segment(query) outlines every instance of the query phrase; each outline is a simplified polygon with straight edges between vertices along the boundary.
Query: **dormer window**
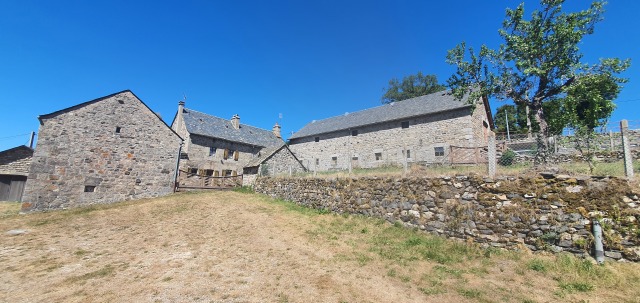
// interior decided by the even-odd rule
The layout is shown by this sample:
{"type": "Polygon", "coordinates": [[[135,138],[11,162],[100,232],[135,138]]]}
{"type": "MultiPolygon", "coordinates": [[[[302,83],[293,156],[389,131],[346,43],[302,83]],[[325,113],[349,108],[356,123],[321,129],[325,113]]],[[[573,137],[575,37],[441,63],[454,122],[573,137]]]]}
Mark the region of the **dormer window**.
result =
{"type": "Polygon", "coordinates": [[[404,121],[402,122],[401,123],[401,128],[403,128],[404,129],[409,128],[409,121],[404,121]]]}

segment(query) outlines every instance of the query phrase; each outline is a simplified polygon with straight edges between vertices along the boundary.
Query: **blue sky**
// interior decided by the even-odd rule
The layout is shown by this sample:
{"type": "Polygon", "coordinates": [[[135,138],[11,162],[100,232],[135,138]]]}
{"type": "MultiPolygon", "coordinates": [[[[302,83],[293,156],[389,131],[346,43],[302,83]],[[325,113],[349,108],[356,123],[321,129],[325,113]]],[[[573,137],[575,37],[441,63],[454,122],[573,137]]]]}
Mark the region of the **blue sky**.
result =
{"type": "MultiPolygon", "coordinates": [[[[445,63],[446,52],[462,40],[475,47],[485,44],[495,48],[501,42],[497,32],[501,25],[506,7],[515,8],[521,1],[221,1],[60,1],[0,0],[0,150],[28,143],[28,133],[38,129],[38,116],[129,88],[170,124],[179,102],[186,93],[186,107],[228,119],[239,113],[242,122],[270,130],[275,122],[281,123],[285,138],[311,121],[380,105],[380,98],[389,80],[418,72],[437,75],[443,83],[455,70],[445,63]]],[[[612,124],[626,118],[640,127],[640,64],[639,60],[640,0],[615,0],[606,6],[605,20],[597,25],[595,34],[584,39],[581,45],[585,62],[595,63],[602,57],[632,58],[632,67],[622,75],[630,79],[616,101],[618,107],[612,118],[612,124]]],[[[588,8],[588,1],[569,0],[564,7],[571,11],[588,8]]],[[[536,6],[538,1],[526,1],[527,16],[536,6]]],[[[494,102],[493,109],[502,104],[494,102]]]]}

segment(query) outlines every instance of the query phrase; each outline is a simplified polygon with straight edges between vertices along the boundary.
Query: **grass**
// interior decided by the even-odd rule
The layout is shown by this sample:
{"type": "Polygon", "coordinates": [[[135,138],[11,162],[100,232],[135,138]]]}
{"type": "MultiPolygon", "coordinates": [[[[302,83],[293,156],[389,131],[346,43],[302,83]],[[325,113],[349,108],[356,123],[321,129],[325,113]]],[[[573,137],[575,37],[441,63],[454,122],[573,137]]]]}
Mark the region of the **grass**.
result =
{"type": "MultiPolygon", "coordinates": [[[[95,206],[79,209],[3,217],[0,221],[3,230],[26,227],[28,234],[2,238],[4,248],[15,254],[0,256],[0,279],[13,282],[7,287],[18,288],[11,295],[27,292],[18,291],[21,284],[30,290],[29,282],[48,286],[39,289],[65,288],[80,298],[56,297],[52,301],[92,301],[81,291],[89,285],[103,285],[102,292],[129,289],[128,295],[139,294],[148,300],[150,292],[157,291],[155,282],[162,282],[167,291],[180,290],[182,294],[210,291],[202,285],[214,285],[216,300],[226,300],[252,301],[243,295],[267,296],[265,302],[304,302],[300,290],[311,294],[339,294],[338,297],[321,297],[325,301],[406,301],[406,297],[383,298],[366,296],[374,289],[384,287],[384,293],[390,293],[396,288],[403,294],[414,296],[418,301],[519,302],[587,301],[596,302],[631,302],[640,296],[640,264],[607,263],[601,266],[568,254],[546,255],[481,248],[476,245],[435,236],[378,219],[355,215],[337,214],[305,207],[240,189],[236,192],[185,193],[163,198],[95,206]],[[364,292],[352,296],[360,286],[364,292]],[[296,288],[295,293],[282,291],[296,288]],[[236,291],[221,291],[237,287],[236,291]]],[[[8,209],[18,212],[15,206],[1,205],[8,209]]],[[[51,294],[43,293],[39,298],[49,298],[51,294]]],[[[5,299],[0,293],[0,301],[22,301],[5,299]]],[[[95,301],[107,301],[109,296],[95,301]]]]}

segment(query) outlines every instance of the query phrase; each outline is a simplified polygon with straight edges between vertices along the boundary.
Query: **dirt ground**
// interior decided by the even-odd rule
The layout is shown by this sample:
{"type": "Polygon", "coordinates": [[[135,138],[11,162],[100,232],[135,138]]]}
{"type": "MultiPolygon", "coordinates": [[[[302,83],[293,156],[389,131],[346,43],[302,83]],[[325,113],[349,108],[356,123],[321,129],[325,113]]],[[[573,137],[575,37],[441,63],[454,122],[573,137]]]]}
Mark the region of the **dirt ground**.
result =
{"type": "Polygon", "coordinates": [[[467,291],[441,291],[433,292],[409,282],[435,265],[424,262],[412,263],[404,267],[376,258],[367,252],[357,253],[350,239],[328,242],[314,237],[325,219],[321,216],[309,216],[285,210],[281,204],[265,203],[266,197],[232,192],[217,192],[201,194],[180,194],[163,198],[121,203],[114,206],[21,215],[6,215],[8,206],[4,204],[5,215],[0,211],[0,302],[452,302],[503,301],[487,293],[487,288],[503,289],[501,296],[508,302],[553,302],[559,299],[551,295],[553,286],[531,287],[538,277],[515,276],[504,282],[483,278],[466,279],[456,284],[477,285],[478,293],[467,291]],[[523,299],[522,295],[514,292],[530,292],[531,301],[523,299]],[[425,270],[413,268],[423,266],[425,270]]]}

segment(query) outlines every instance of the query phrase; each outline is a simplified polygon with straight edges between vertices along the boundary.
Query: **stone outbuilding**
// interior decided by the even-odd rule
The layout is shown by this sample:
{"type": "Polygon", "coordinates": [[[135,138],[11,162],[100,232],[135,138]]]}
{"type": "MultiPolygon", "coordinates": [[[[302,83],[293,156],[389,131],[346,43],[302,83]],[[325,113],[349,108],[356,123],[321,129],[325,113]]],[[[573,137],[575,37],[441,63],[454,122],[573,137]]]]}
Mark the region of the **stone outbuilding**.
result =
{"type": "Polygon", "coordinates": [[[186,140],[182,150],[180,166],[181,173],[188,177],[180,177],[180,185],[189,186],[192,182],[186,179],[195,176],[199,178],[210,178],[242,176],[244,168],[269,151],[281,151],[284,143],[280,133],[281,127],[276,123],[271,131],[241,123],[238,114],[229,119],[220,118],[184,107],[184,102],[180,100],[177,113],[172,123],[172,129],[186,140]]]}
{"type": "Polygon", "coordinates": [[[283,143],[279,146],[277,146],[266,148],[258,153],[257,157],[245,165],[243,169],[243,185],[247,186],[253,184],[258,176],[292,175],[308,171],[307,170],[291,151],[287,145],[283,143]]]}
{"type": "Polygon", "coordinates": [[[457,100],[450,92],[444,91],[364,110],[308,123],[289,139],[290,148],[307,169],[312,171],[345,170],[351,168],[371,168],[383,166],[398,166],[415,163],[424,164],[475,163],[486,161],[486,148],[492,125],[491,113],[488,102],[481,99],[470,102],[457,100]]]}
{"type": "Polygon", "coordinates": [[[38,117],[40,123],[38,144],[33,156],[23,198],[22,211],[67,208],[83,205],[114,202],[132,199],[162,196],[173,192],[179,151],[183,139],[129,89],[118,93],[96,99],[38,117]]]}
{"type": "Polygon", "coordinates": [[[0,152],[0,201],[21,201],[33,154],[33,149],[23,145],[0,152]]]}

